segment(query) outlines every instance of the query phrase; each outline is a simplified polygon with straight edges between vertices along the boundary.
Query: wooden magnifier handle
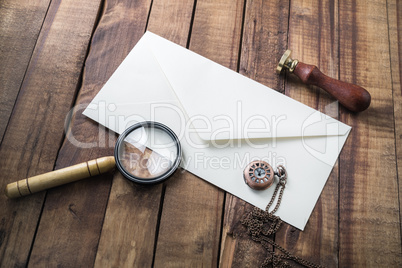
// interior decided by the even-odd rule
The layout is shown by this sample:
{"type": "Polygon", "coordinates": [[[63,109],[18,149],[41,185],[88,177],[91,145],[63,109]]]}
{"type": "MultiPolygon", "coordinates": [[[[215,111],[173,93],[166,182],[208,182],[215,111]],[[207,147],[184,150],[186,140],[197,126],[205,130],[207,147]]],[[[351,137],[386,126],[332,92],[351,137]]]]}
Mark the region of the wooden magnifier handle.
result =
{"type": "Polygon", "coordinates": [[[72,166],[46,173],[14,182],[7,185],[5,191],[6,196],[10,198],[15,198],[25,196],[68,183],[76,181],[110,171],[115,167],[115,159],[112,155],[108,157],[104,157],[85,162],[72,166]]]}
{"type": "Polygon", "coordinates": [[[357,85],[334,79],[325,75],[315,66],[306,64],[290,58],[291,51],[287,50],[281,59],[277,68],[278,74],[285,67],[292,73],[299,77],[305,84],[317,86],[323,89],[336,99],[346,108],[354,112],[360,112],[365,110],[369,107],[371,100],[371,95],[367,90],[357,85]]]}

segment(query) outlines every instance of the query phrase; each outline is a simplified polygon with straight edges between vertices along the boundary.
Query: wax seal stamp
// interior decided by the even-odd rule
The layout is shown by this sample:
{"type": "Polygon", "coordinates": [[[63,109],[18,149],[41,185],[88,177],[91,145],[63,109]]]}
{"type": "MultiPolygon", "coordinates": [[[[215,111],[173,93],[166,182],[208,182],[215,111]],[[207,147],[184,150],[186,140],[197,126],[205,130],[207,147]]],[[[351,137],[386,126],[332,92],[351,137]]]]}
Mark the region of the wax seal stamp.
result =
{"type": "Polygon", "coordinates": [[[259,160],[249,163],[247,166],[244,170],[243,175],[246,184],[253,189],[258,190],[263,190],[268,188],[273,184],[274,180],[274,176],[275,174],[272,167],[266,162],[264,161],[259,160]]]}
{"type": "Polygon", "coordinates": [[[291,59],[291,51],[287,50],[281,58],[276,69],[276,73],[280,74],[282,70],[286,69],[300,78],[303,83],[320,87],[331,95],[341,103],[346,108],[354,112],[359,112],[363,111],[369,107],[371,100],[371,96],[367,90],[357,85],[334,79],[323,74],[316,66],[307,64],[300,62],[296,59],[291,59]]]}

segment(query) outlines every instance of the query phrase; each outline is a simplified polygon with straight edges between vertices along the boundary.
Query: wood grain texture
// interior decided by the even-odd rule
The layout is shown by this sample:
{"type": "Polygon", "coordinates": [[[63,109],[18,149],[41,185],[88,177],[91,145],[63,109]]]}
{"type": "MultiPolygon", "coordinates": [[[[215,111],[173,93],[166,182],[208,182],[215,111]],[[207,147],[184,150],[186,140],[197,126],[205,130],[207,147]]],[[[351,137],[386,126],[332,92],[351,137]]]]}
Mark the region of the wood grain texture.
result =
{"type": "MultiPolygon", "coordinates": [[[[303,233],[285,224],[275,238],[278,243],[297,255],[329,267],[401,267],[401,210],[402,130],[401,126],[402,96],[401,84],[402,70],[402,4],[396,0],[350,1],[326,0],[263,1],[259,0],[172,0],[98,0],[94,1],[60,0],[0,1],[0,175],[0,188],[9,182],[112,154],[116,135],[80,114],[147,29],[199,53],[352,126],[352,131],[303,233]],[[303,85],[297,77],[289,74],[278,76],[275,72],[276,63],[286,48],[293,49],[292,57],[317,66],[328,76],[364,86],[372,95],[372,104],[368,110],[359,114],[352,114],[336,104],[333,98],[319,88],[303,85]],[[63,126],[69,110],[75,101],[76,106],[66,122],[67,134],[63,138],[63,126]],[[90,50],[87,46],[92,34],[90,50]]],[[[208,266],[235,267],[258,267],[266,256],[262,247],[249,239],[239,221],[252,206],[181,169],[164,185],[142,187],[127,181],[117,171],[16,200],[10,200],[0,194],[0,267],[92,267],[197,267],[208,266]]]]}
{"type": "Polygon", "coordinates": [[[340,119],[353,127],[340,159],[340,176],[339,263],[341,267],[349,266],[358,267],[401,267],[401,254],[400,225],[398,195],[398,184],[396,170],[395,141],[393,119],[392,83],[387,13],[386,1],[360,1],[346,2],[342,1],[339,8],[340,16],[340,79],[360,84],[370,92],[374,101],[366,112],[358,115],[353,115],[342,110],[340,119]]]}
{"type": "MultiPolygon", "coordinates": [[[[401,83],[402,75],[402,4],[398,1],[387,1],[388,21],[390,48],[390,63],[392,80],[394,113],[395,137],[395,145],[397,165],[398,170],[397,170],[399,185],[399,200],[400,208],[399,206],[400,219],[402,218],[402,212],[401,214],[402,204],[400,201],[402,193],[402,187],[400,180],[402,177],[402,81],[401,83]]],[[[401,224],[401,230],[402,228],[402,221],[400,220],[401,224]]]]}
{"type": "Polygon", "coordinates": [[[159,35],[173,42],[182,46],[186,46],[191,28],[191,23],[193,15],[195,0],[176,0],[172,1],[154,0],[152,4],[152,8],[151,13],[149,19],[148,26],[147,30],[159,35]]]}
{"type": "MultiPolygon", "coordinates": [[[[119,175],[114,178],[103,227],[95,263],[95,267],[104,267],[110,265],[118,267],[151,267],[153,263],[155,243],[158,232],[157,226],[159,221],[161,198],[163,198],[163,185],[147,186],[139,186],[129,182],[119,175]]],[[[165,1],[153,1],[152,7],[148,23],[148,29],[169,39],[177,41],[182,44],[186,44],[193,9],[191,1],[176,1],[168,3],[165,1]]],[[[120,23],[124,23],[124,19],[121,21],[115,21],[118,27],[120,23]]],[[[138,30],[139,34],[143,33],[145,29],[145,24],[143,30],[138,30]]],[[[98,30],[103,28],[102,20],[98,30]]]]}
{"type": "MultiPolygon", "coordinates": [[[[92,11],[96,18],[97,6],[92,3],[79,5],[73,1],[53,1],[50,6],[22,85],[15,107],[0,149],[0,168],[2,176],[2,188],[10,181],[43,173],[53,169],[55,161],[63,136],[64,119],[74,98],[83,62],[92,30],[94,21],[89,15],[92,11]],[[9,177],[12,173],[15,177],[9,177]]],[[[0,196],[2,241],[1,246],[1,263],[3,267],[25,266],[36,229],[44,198],[44,193],[14,201],[6,200],[5,194],[0,196]]]]}
{"type": "MultiPolygon", "coordinates": [[[[167,183],[155,257],[155,267],[200,267],[204,266],[211,267],[218,266],[219,246],[224,193],[216,187],[185,171],[167,183]]],[[[243,8],[243,1],[227,1],[197,1],[189,46],[191,50],[232,69],[236,69],[239,48],[243,8]]]]}
{"type": "MultiPolygon", "coordinates": [[[[239,72],[244,75],[283,93],[284,91],[284,82],[283,77],[278,76],[275,72],[277,62],[287,47],[287,25],[289,10],[289,1],[247,1],[244,17],[243,36],[239,66],[239,72]]],[[[259,267],[267,256],[265,251],[260,244],[255,243],[245,233],[245,229],[239,222],[246,212],[251,211],[252,206],[237,198],[227,193],[226,198],[225,211],[222,234],[220,265],[222,267],[259,267]]]]}
{"type": "Polygon", "coordinates": [[[13,108],[32,54],[49,5],[49,0],[28,1],[22,0],[18,1],[12,0],[5,0],[0,3],[0,99],[0,144],[5,131],[13,108]]]}
{"type": "Polygon", "coordinates": [[[276,75],[275,70],[279,60],[284,52],[287,48],[288,22],[289,10],[289,1],[259,1],[253,0],[247,2],[243,26],[243,37],[241,51],[241,56],[238,72],[269,87],[280,92],[284,93],[284,77],[276,75]]]}
{"type": "MultiPolygon", "coordinates": [[[[107,1],[103,5],[102,15],[100,24],[93,36],[89,53],[85,65],[82,86],[77,97],[76,108],[73,114],[67,136],[60,151],[56,167],[64,167],[79,162],[112,154],[116,136],[82,115],[82,111],[101,88],[142,35],[145,29],[151,1],[129,1],[125,2],[107,1]]],[[[111,186],[113,174],[106,175],[73,184],[50,191],[47,197],[32,254],[30,263],[34,266],[54,266],[59,263],[70,267],[81,266],[93,266],[98,253],[102,257],[102,252],[98,246],[111,186]]],[[[134,201],[131,205],[132,215],[136,215],[136,208],[141,208],[141,204],[134,201]]],[[[148,235],[142,229],[131,233],[134,234],[148,235]]],[[[120,194],[128,199],[133,197],[124,193],[120,194]]],[[[139,191],[137,199],[140,200],[142,191],[139,191]]],[[[108,246],[113,245],[114,241],[110,240],[108,246]]],[[[150,195],[144,192],[144,196],[150,195]]],[[[135,192],[135,188],[130,189],[135,192]]],[[[138,237],[139,242],[142,237],[138,237]]]]}
{"type": "Polygon", "coordinates": [[[155,238],[157,232],[158,214],[162,189],[162,185],[146,186],[138,185],[127,180],[118,172],[114,177],[100,240],[95,262],[95,267],[152,267],[155,238]]]}
{"type": "MultiPolygon", "coordinates": [[[[292,51],[292,57],[304,62],[316,65],[330,77],[338,78],[338,10],[336,1],[322,1],[310,0],[308,1],[291,1],[289,27],[289,47],[292,51]]],[[[282,228],[278,233],[276,241],[294,254],[316,263],[329,267],[336,267],[338,263],[337,249],[338,237],[338,219],[337,215],[338,207],[338,165],[335,165],[303,233],[292,226],[287,225],[287,228],[282,228]]],[[[323,90],[313,86],[305,86],[296,76],[290,75],[286,85],[286,94],[290,97],[333,117],[338,118],[338,103],[323,90]]]]}
{"type": "Polygon", "coordinates": [[[219,267],[260,267],[267,256],[266,251],[260,244],[253,241],[246,233],[246,229],[242,226],[240,222],[246,213],[253,209],[253,206],[238,198],[230,194],[226,193],[226,197],[224,218],[221,243],[220,260],[219,267]]]}

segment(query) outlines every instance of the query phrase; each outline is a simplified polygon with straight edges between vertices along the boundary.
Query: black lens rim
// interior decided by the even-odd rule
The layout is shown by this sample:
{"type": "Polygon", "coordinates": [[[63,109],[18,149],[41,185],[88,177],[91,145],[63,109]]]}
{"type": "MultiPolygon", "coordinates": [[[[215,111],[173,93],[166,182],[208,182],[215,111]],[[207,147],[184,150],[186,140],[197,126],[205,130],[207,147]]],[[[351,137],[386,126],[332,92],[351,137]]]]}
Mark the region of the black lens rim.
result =
{"type": "Polygon", "coordinates": [[[145,122],[140,122],[133,125],[126,129],[119,137],[116,143],[114,154],[115,159],[118,170],[123,174],[123,176],[129,180],[139,184],[157,184],[162,182],[166,180],[176,171],[180,164],[182,157],[182,152],[180,142],[177,136],[170,128],[163,124],[158,122],[152,121],[143,121],[145,122]],[[163,174],[152,179],[146,179],[135,176],[128,172],[122,165],[119,159],[119,154],[121,145],[125,138],[133,131],[141,127],[154,127],[160,129],[164,131],[172,137],[176,144],[177,153],[177,157],[171,168],[163,174]]]}

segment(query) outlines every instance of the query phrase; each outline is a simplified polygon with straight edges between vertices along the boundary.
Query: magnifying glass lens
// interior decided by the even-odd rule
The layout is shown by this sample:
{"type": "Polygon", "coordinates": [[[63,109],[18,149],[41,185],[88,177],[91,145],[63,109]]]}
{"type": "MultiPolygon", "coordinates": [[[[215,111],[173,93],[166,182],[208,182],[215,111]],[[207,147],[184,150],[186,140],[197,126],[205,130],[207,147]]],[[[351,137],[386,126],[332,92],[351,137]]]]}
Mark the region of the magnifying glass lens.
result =
{"type": "Polygon", "coordinates": [[[135,125],[124,132],[119,138],[117,142],[115,154],[117,166],[120,170],[127,178],[140,183],[155,183],[165,179],[173,173],[177,168],[179,164],[181,156],[180,146],[176,135],[164,125],[153,122],[148,122],[135,125]]]}

